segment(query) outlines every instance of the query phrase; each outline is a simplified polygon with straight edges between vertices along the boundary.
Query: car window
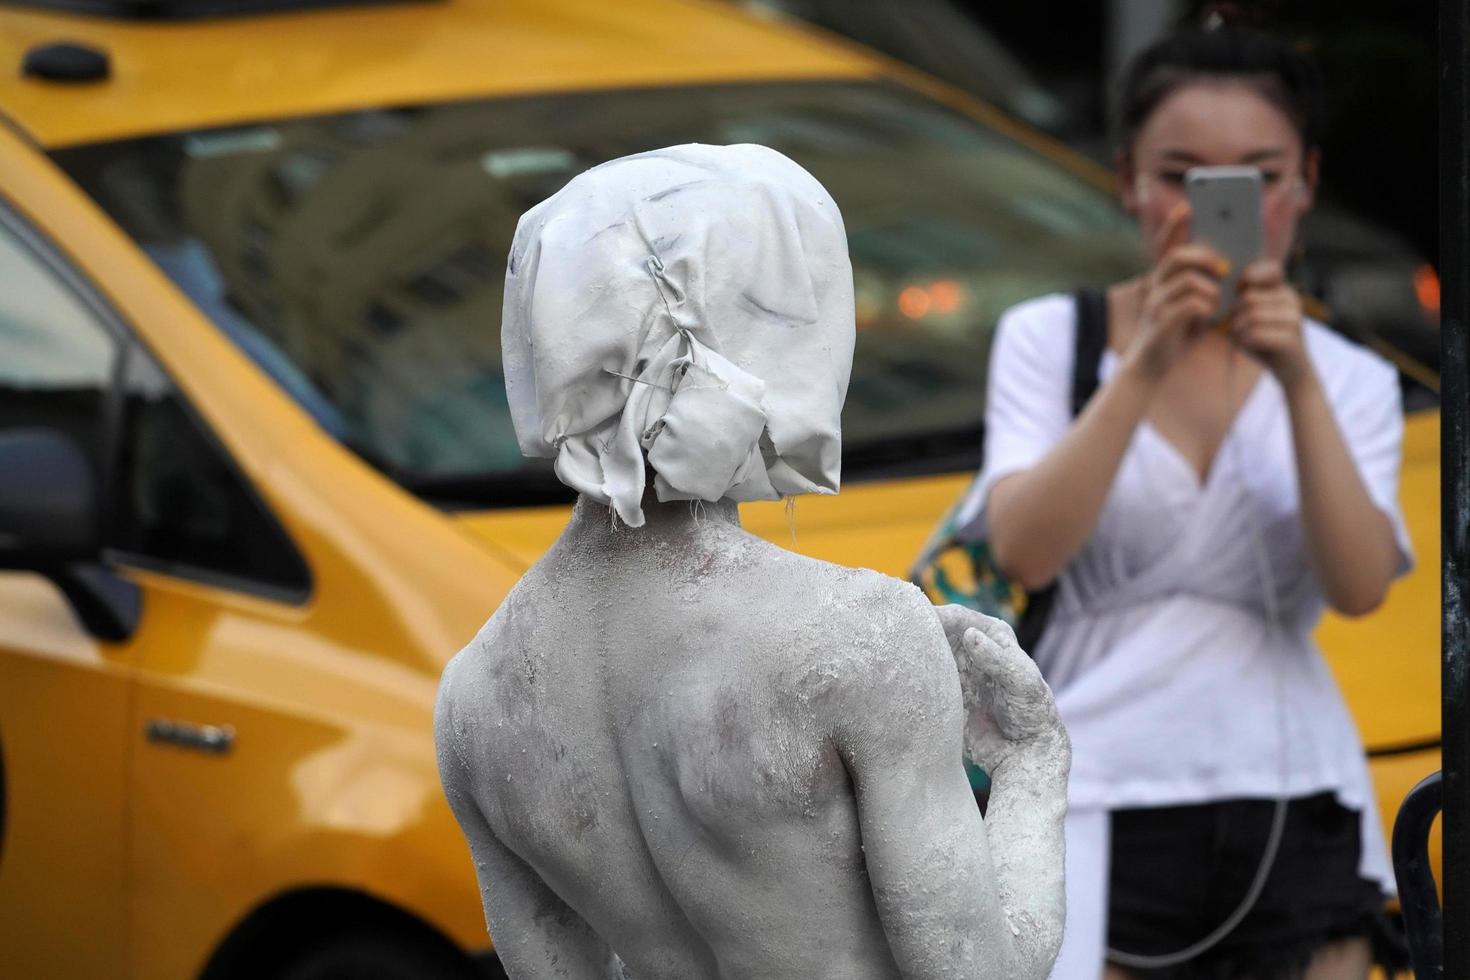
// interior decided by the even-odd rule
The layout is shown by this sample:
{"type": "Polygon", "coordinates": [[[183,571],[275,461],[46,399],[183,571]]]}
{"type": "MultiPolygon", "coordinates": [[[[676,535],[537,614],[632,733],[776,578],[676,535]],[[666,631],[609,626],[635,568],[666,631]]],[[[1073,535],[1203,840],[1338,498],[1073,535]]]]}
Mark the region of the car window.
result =
{"type": "Polygon", "coordinates": [[[118,505],[110,534],[110,546],[127,562],[287,599],[303,599],[310,587],[309,572],[294,546],[226,454],[187,407],[175,387],[147,353],[135,346],[129,350],[123,376],[123,396],[114,499],[118,505]]]}
{"type": "Polygon", "coordinates": [[[886,82],[844,82],[592,92],[387,109],[159,136],[61,151],[54,156],[200,308],[328,432],[399,483],[438,502],[507,505],[562,499],[548,464],[520,457],[506,404],[498,340],[505,258],[519,216],[587,167],[629,153],[685,142],[766,144],[794,158],[824,183],[842,208],[853,262],[858,338],[844,422],[844,479],[949,469],[978,460],[984,373],[991,333],[1001,310],[1028,297],[1127,276],[1140,263],[1135,232],[1108,194],[1055,161],[958,112],[886,82]]]}
{"type": "Polygon", "coordinates": [[[0,211],[0,429],[45,428],[65,434],[85,453],[97,474],[103,470],[106,402],[118,355],[118,342],[97,316],[42,258],[21,230],[0,211]]]}
{"type": "Polygon", "coordinates": [[[37,427],[65,433],[89,457],[109,507],[105,541],[114,558],[287,598],[303,595],[310,584],[306,568],[292,545],[245,480],[191,412],[151,357],[86,300],[84,286],[67,278],[60,263],[50,261],[39,239],[0,209],[0,430],[37,427]]]}

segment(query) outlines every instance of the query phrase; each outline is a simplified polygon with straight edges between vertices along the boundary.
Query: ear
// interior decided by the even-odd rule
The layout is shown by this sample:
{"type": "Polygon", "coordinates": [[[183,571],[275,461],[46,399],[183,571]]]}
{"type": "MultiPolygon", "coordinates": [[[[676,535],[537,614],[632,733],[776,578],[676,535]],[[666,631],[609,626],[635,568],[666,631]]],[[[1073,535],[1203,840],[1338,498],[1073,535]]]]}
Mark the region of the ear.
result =
{"type": "Polygon", "coordinates": [[[1306,213],[1314,204],[1320,177],[1320,150],[1314,147],[1307,154],[1304,160],[1301,174],[1298,179],[1296,198],[1297,215],[1300,216],[1306,213]]]}
{"type": "Polygon", "coordinates": [[[1114,154],[1115,170],[1117,175],[1119,200],[1125,212],[1134,217],[1138,215],[1140,203],[1137,192],[1137,173],[1130,154],[1118,149],[1114,154]]]}

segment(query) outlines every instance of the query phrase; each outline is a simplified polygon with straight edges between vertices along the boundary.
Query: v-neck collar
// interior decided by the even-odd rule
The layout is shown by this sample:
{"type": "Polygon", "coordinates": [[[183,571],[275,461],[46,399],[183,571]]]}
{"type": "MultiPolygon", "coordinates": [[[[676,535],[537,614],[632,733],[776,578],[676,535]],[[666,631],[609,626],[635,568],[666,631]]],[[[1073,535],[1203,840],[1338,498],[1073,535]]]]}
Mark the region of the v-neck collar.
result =
{"type": "MultiPolygon", "coordinates": [[[[1139,429],[1163,448],[1163,454],[1187,476],[1190,485],[1197,494],[1202,494],[1216,483],[1216,475],[1221,469],[1222,455],[1227,451],[1242,421],[1260,398],[1271,372],[1262,370],[1256,377],[1246,396],[1232,416],[1210,460],[1202,477],[1188,457],[1170,440],[1157,430],[1146,417],[1139,422],[1139,429]]],[[[1104,350],[1099,365],[1099,378],[1104,381],[1111,377],[1117,367],[1118,355],[1110,348],[1104,350]]]]}

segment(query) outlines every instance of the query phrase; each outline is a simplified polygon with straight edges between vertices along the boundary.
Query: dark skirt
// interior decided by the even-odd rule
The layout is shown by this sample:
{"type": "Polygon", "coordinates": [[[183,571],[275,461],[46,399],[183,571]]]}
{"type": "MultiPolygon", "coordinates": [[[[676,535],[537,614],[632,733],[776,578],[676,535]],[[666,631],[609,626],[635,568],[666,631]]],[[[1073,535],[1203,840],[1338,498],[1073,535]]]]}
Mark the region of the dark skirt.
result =
{"type": "MultiPolygon", "coordinates": [[[[1360,813],[1341,806],[1331,793],[1290,801],[1281,844],[1260,897],[1240,924],[1214,947],[1184,965],[1157,969],[1127,968],[1151,980],[1286,980],[1300,976],[1315,952],[1336,941],[1353,937],[1369,938],[1379,963],[1392,970],[1407,964],[1401,940],[1385,916],[1385,898],[1377,884],[1359,877],[1360,813]]],[[[1267,844],[1276,804],[1268,800],[1233,800],[1206,804],[1113,811],[1108,934],[1108,950],[1145,955],[1169,954],[1195,944],[1229,918],[1249,891],[1267,844]]]]}

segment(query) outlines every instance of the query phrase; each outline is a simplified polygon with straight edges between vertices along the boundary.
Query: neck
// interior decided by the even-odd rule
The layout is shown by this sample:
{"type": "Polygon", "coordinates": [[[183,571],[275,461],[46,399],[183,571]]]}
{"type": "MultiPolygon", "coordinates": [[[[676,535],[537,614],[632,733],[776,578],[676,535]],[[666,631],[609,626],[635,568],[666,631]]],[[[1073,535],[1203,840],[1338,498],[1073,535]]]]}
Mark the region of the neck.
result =
{"type": "Polygon", "coordinates": [[[616,539],[618,546],[635,545],[644,541],[664,540],[688,535],[702,525],[714,524],[740,527],[738,504],[726,498],[714,503],[698,501],[680,501],[659,502],[651,485],[641,501],[646,523],[640,528],[631,528],[616,520],[609,506],[582,495],[578,496],[567,531],[580,537],[616,539]]]}

